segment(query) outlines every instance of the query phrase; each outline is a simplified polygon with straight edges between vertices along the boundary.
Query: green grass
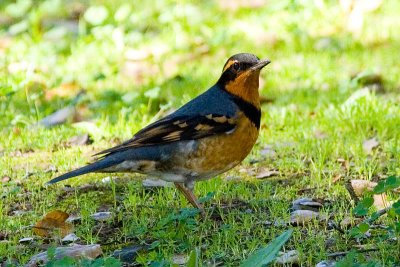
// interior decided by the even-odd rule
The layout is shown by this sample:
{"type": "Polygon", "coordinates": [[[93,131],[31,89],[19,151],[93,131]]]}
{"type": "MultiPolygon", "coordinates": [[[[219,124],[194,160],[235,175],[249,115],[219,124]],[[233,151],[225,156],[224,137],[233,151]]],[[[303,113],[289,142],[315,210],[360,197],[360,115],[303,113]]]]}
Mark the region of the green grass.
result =
{"type": "MultiPolygon", "coordinates": [[[[386,1],[377,12],[366,14],[363,32],[355,37],[345,29],[345,15],[333,1],[319,7],[312,1],[271,1],[264,7],[255,9],[241,8],[235,11],[223,9],[215,1],[179,1],[179,6],[170,0],[156,6],[141,0],[128,8],[129,17],[123,18],[122,0],[98,0],[80,4],[76,1],[60,1],[35,1],[24,16],[12,13],[9,0],[0,4],[0,168],[0,177],[9,176],[11,181],[0,184],[0,253],[3,259],[14,259],[23,264],[34,254],[52,245],[57,245],[57,240],[37,240],[37,244],[23,245],[18,243],[19,238],[33,236],[30,226],[50,210],[59,209],[82,217],[82,222],[74,227],[83,244],[100,243],[105,256],[111,255],[114,250],[132,244],[150,245],[150,249],[140,253],[135,262],[145,264],[154,261],[171,262],[175,254],[188,254],[196,247],[201,248],[201,260],[205,265],[220,262],[228,266],[234,266],[288,228],[273,223],[289,219],[291,202],[300,197],[320,198],[327,201],[322,212],[338,223],[344,218],[352,215],[354,204],[344,186],[344,181],[351,179],[378,180],[391,175],[400,175],[400,91],[398,53],[400,49],[400,38],[398,34],[400,4],[394,0],[386,1]],[[97,185],[94,189],[65,192],[62,185],[46,188],[43,184],[57,174],[44,172],[54,165],[60,174],[90,161],[90,155],[126,139],[153,120],[178,107],[205,90],[217,80],[226,59],[236,52],[250,52],[273,62],[263,72],[261,94],[271,100],[263,105],[262,130],[256,146],[241,166],[223,175],[196,185],[196,195],[204,197],[210,192],[215,195],[205,203],[209,219],[203,221],[193,215],[188,203],[173,187],[150,191],[143,189],[139,175],[111,175],[120,178],[108,184],[100,182],[107,174],[91,174],[66,182],[77,188],[88,183],[97,185]],[[80,87],[87,92],[77,105],[80,114],[91,123],[79,124],[68,123],[48,129],[33,126],[41,119],[71,103],[80,87]],[[98,4],[107,7],[108,15],[99,25],[93,26],[82,17],[76,21],[76,12],[98,4]],[[384,90],[365,90],[363,85],[350,78],[360,72],[378,73],[382,78],[384,90]],[[91,145],[75,147],[66,145],[69,138],[87,131],[95,141],[91,145]],[[277,169],[281,175],[273,179],[257,180],[248,170],[261,168],[277,169]],[[114,217],[110,222],[96,223],[88,215],[101,210],[113,211],[114,217]],[[67,95],[48,99],[49,91],[63,84],[73,84],[76,88],[65,89],[67,95]],[[362,148],[363,140],[377,137],[380,146],[369,155],[362,148]],[[134,49],[152,55],[137,63],[127,60],[127,53],[134,49]],[[273,158],[261,156],[259,151],[268,144],[277,152],[273,158]],[[349,161],[349,168],[343,168],[338,159],[349,161]],[[237,175],[241,180],[224,179],[237,175]],[[341,179],[334,184],[333,179],[341,175],[341,179]],[[318,138],[317,132],[324,133],[324,138],[318,138]],[[23,211],[22,215],[15,215],[15,211],[23,211]],[[118,9],[120,16],[113,16],[118,9]]],[[[329,253],[349,250],[360,244],[378,250],[361,254],[359,261],[374,260],[388,266],[393,262],[399,263],[399,238],[379,240],[379,229],[374,230],[372,237],[357,241],[347,233],[343,234],[316,221],[303,227],[294,227],[293,236],[285,246],[286,250],[295,249],[299,251],[301,264],[309,267],[326,258],[329,253]],[[333,246],[325,247],[328,237],[336,240],[333,246]]],[[[392,217],[382,217],[378,223],[389,225],[397,220],[392,217]]],[[[399,198],[393,194],[388,199],[399,198]]]]}

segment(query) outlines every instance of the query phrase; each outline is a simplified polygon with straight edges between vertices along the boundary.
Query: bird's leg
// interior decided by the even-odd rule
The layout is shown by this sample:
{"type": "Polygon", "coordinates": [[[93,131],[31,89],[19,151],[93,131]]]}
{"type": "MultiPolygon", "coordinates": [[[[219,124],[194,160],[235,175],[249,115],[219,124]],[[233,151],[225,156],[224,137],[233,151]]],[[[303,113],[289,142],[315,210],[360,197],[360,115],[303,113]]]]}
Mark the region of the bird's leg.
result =
{"type": "Polygon", "coordinates": [[[205,212],[203,207],[198,201],[196,197],[193,192],[193,187],[185,187],[182,183],[178,183],[176,182],[174,183],[178,190],[183,193],[183,194],[190,203],[196,208],[200,210],[203,217],[205,216],[205,212]]]}

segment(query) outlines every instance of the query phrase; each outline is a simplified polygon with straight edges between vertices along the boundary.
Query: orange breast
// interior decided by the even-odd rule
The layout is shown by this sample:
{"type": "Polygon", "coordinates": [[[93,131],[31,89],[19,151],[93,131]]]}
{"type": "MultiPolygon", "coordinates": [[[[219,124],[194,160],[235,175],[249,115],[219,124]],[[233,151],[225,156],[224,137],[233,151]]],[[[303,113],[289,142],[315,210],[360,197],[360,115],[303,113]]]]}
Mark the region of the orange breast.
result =
{"type": "Polygon", "coordinates": [[[232,133],[220,135],[213,137],[200,140],[198,149],[189,155],[188,159],[185,163],[185,168],[189,169],[198,174],[200,178],[204,177],[204,178],[224,172],[232,168],[238,164],[249,154],[257,139],[258,135],[258,130],[250,120],[242,114],[240,114],[238,120],[238,125],[232,133]]]}

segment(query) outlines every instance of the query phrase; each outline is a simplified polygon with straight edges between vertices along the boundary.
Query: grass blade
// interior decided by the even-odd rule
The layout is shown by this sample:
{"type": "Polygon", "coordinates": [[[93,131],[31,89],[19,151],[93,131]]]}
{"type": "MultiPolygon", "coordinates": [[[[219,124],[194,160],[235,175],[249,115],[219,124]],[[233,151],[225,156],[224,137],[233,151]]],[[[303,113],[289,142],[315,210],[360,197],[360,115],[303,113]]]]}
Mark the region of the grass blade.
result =
{"type": "Polygon", "coordinates": [[[200,252],[198,248],[195,248],[195,249],[191,251],[188,262],[187,263],[186,267],[199,267],[200,265],[199,260],[200,256],[200,252]]]}
{"type": "Polygon", "coordinates": [[[290,229],[286,231],[269,243],[267,247],[258,250],[240,264],[241,267],[257,267],[266,266],[274,260],[275,260],[277,254],[282,247],[288,240],[291,236],[293,231],[294,230],[290,229]]]}

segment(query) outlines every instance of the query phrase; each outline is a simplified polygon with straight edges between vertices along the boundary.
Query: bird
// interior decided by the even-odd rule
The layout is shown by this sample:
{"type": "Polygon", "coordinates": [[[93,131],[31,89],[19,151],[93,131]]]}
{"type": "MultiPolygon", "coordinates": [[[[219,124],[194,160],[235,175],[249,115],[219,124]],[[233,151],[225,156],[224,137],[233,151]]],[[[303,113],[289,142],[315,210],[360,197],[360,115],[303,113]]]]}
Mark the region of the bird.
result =
{"type": "Polygon", "coordinates": [[[172,113],[161,119],[152,123],[140,130],[130,139],[118,145],[95,154],[95,161],[87,165],[59,176],[46,183],[53,184],[77,176],[93,172],[107,173],[119,172],[138,173],[156,176],[163,180],[174,183],[177,189],[185,196],[188,201],[204,215],[204,209],[193,192],[195,182],[212,178],[231,169],[243,161],[252,149],[259,135],[261,115],[259,92],[259,81],[260,71],[271,62],[268,58],[260,60],[256,55],[248,53],[241,53],[231,56],[224,65],[221,76],[213,86],[172,113]]]}

